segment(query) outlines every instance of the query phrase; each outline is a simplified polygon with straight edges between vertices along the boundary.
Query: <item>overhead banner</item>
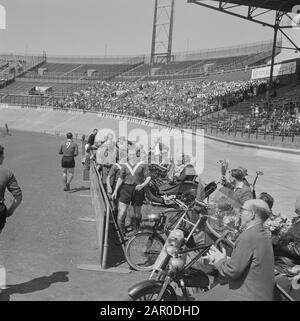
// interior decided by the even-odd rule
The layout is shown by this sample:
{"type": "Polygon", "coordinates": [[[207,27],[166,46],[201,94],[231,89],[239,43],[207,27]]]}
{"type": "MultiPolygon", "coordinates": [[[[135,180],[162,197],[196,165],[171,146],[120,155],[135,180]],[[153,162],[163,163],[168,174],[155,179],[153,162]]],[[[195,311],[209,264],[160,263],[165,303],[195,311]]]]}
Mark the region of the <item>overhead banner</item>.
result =
{"type": "MultiPolygon", "coordinates": [[[[288,63],[274,65],[274,69],[273,74],[274,77],[296,73],[296,61],[288,63]]],[[[267,66],[269,67],[265,67],[254,69],[252,70],[252,74],[251,79],[259,79],[266,78],[270,77],[271,67],[272,66],[267,66]]]]}

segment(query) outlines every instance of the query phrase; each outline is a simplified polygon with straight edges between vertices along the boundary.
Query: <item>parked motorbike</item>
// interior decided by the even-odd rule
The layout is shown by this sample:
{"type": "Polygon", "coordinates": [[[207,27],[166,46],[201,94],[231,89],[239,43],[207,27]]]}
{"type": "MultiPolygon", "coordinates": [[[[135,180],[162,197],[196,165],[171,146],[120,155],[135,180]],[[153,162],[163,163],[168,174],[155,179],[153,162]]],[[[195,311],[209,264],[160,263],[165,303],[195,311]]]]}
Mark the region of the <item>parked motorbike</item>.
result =
{"type": "Polygon", "coordinates": [[[174,285],[181,289],[184,300],[189,300],[188,287],[198,288],[206,292],[218,283],[219,277],[215,270],[211,268],[203,261],[202,264],[195,266],[198,261],[205,256],[213,244],[219,248],[224,246],[229,256],[234,245],[230,238],[231,232],[228,230],[221,235],[212,229],[208,221],[208,206],[205,202],[200,202],[196,200],[194,206],[179,219],[174,229],[170,234],[154,265],[149,279],[138,283],[133,286],[128,290],[129,300],[138,301],[176,301],[177,297],[174,285]]]}
{"type": "MultiPolygon", "coordinates": [[[[165,243],[166,239],[177,223],[180,218],[184,215],[189,216],[194,203],[193,203],[188,206],[179,199],[174,196],[170,197],[166,197],[164,202],[168,204],[170,208],[168,208],[158,213],[151,212],[147,214],[145,219],[142,222],[141,229],[129,239],[127,243],[126,242],[125,253],[126,259],[128,263],[134,270],[145,271],[151,271],[155,262],[165,243]]],[[[216,190],[217,186],[213,181],[204,188],[204,198],[206,199],[216,190]]]]}

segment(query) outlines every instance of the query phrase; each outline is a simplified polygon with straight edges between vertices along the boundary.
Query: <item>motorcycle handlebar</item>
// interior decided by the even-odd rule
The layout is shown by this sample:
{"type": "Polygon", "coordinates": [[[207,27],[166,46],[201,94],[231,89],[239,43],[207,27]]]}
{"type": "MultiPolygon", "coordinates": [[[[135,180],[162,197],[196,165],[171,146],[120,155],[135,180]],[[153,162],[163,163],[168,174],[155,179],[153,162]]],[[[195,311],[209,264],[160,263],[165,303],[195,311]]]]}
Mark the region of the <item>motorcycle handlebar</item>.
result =
{"type": "Polygon", "coordinates": [[[218,238],[214,245],[215,245],[216,248],[219,248],[219,246],[222,241],[226,243],[232,247],[234,246],[234,243],[226,238],[227,235],[230,234],[230,231],[226,231],[220,238],[218,238]]]}

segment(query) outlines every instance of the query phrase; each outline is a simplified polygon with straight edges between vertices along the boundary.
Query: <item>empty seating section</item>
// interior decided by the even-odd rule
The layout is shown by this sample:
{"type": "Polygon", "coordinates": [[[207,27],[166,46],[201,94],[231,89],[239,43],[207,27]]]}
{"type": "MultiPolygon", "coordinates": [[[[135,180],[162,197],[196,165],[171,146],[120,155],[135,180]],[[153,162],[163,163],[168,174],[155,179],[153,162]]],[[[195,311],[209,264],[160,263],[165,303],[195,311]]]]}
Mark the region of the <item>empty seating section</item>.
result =
{"type": "MultiPolygon", "coordinates": [[[[272,49],[272,42],[265,42],[227,48],[220,48],[212,50],[203,50],[195,52],[181,53],[174,53],[172,57],[173,61],[167,64],[163,63],[149,64],[150,58],[145,56],[104,57],[94,58],[72,57],[68,58],[58,57],[53,57],[46,61],[46,56],[43,57],[43,63],[40,62],[36,68],[23,68],[25,72],[20,76],[24,78],[34,79],[55,80],[99,80],[109,80],[114,79],[121,80],[125,80],[129,79],[134,80],[142,79],[149,80],[162,80],[179,78],[195,78],[204,76],[210,74],[239,69],[265,63],[271,57],[272,49]]],[[[0,55],[0,73],[2,67],[0,55]]],[[[278,46],[277,53],[281,50],[278,46]]],[[[9,57],[5,59],[12,59],[9,57]]]]}
{"type": "Polygon", "coordinates": [[[114,77],[135,67],[137,65],[127,64],[78,64],[56,63],[47,63],[38,67],[44,69],[43,73],[42,75],[38,73],[38,69],[32,70],[28,72],[23,75],[24,78],[49,79],[68,79],[72,80],[77,79],[93,79],[97,80],[108,79],[114,77]],[[93,70],[93,72],[90,76],[87,74],[88,70],[93,70]]]}
{"type": "Polygon", "coordinates": [[[76,68],[82,66],[79,64],[72,64],[54,63],[47,63],[43,65],[42,64],[41,68],[46,68],[47,70],[47,72],[52,73],[50,72],[63,73],[70,72],[76,68]]]}
{"type": "Polygon", "coordinates": [[[65,96],[66,94],[73,93],[74,91],[83,89],[87,87],[87,84],[77,83],[64,83],[42,82],[30,82],[20,81],[18,80],[13,83],[5,88],[0,90],[0,95],[8,94],[13,95],[28,95],[30,89],[36,86],[48,87],[52,87],[53,93],[56,96],[65,96]]]}
{"type": "MultiPolygon", "coordinates": [[[[208,73],[215,72],[219,72],[223,70],[240,69],[244,68],[246,65],[251,66],[257,59],[261,60],[263,56],[256,54],[252,54],[250,55],[244,55],[240,56],[228,57],[216,59],[207,59],[187,61],[177,62],[172,62],[168,64],[155,64],[151,66],[149,64],[145,64],[126,73],[126,78],[134,77],[139,78],[145,76],[158,77],[158,79],[164,79],[163,76],[173,75],[182,76],[179,78],[185,78],[185,76],[200,76],[208,73]],[[209,69],[205,68],[205,65],[211,65],[209,69]]],[[[267,55],[270,56],[269,52],[267,55]]]]}
{"type": "Polygon", "coordinates": [[[14,95],[2,95],[0,92],[0,103],[4,103],[18,105],[45,105],[47,102],[49,98],[48,97],[38,96],[34,96],[14,95]]]}

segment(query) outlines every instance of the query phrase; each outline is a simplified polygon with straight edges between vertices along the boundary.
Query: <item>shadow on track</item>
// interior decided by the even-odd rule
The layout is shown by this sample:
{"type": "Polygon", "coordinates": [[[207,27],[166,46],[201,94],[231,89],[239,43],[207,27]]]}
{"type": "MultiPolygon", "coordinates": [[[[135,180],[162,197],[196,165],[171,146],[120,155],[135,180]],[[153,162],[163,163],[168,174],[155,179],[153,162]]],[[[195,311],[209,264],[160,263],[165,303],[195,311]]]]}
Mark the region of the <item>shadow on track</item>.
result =
{"type": "Polygon", "coordinates": [[[90,190],[90,187],[80,186],[82,187],[74,188],[70,189],[69,193],[77,193],[75,192],[90,190]]]}
{"type": "Polygon", "coordinates": [[[55,272],[48,276],[39,277],[23,283],[13,285],[9,285],[8,284],[7,289],[2,290],[2,292],[0,292],[0,301],[10,301],[10,296],[14,294],[25,294],[34,292],[44,290],[51,286],[51,284],[57,283],[60,282],[68,282],[69,280],[68,276],[66,276],[70,273],[66,271],[61,271],[59,272],[55,272]]]}

